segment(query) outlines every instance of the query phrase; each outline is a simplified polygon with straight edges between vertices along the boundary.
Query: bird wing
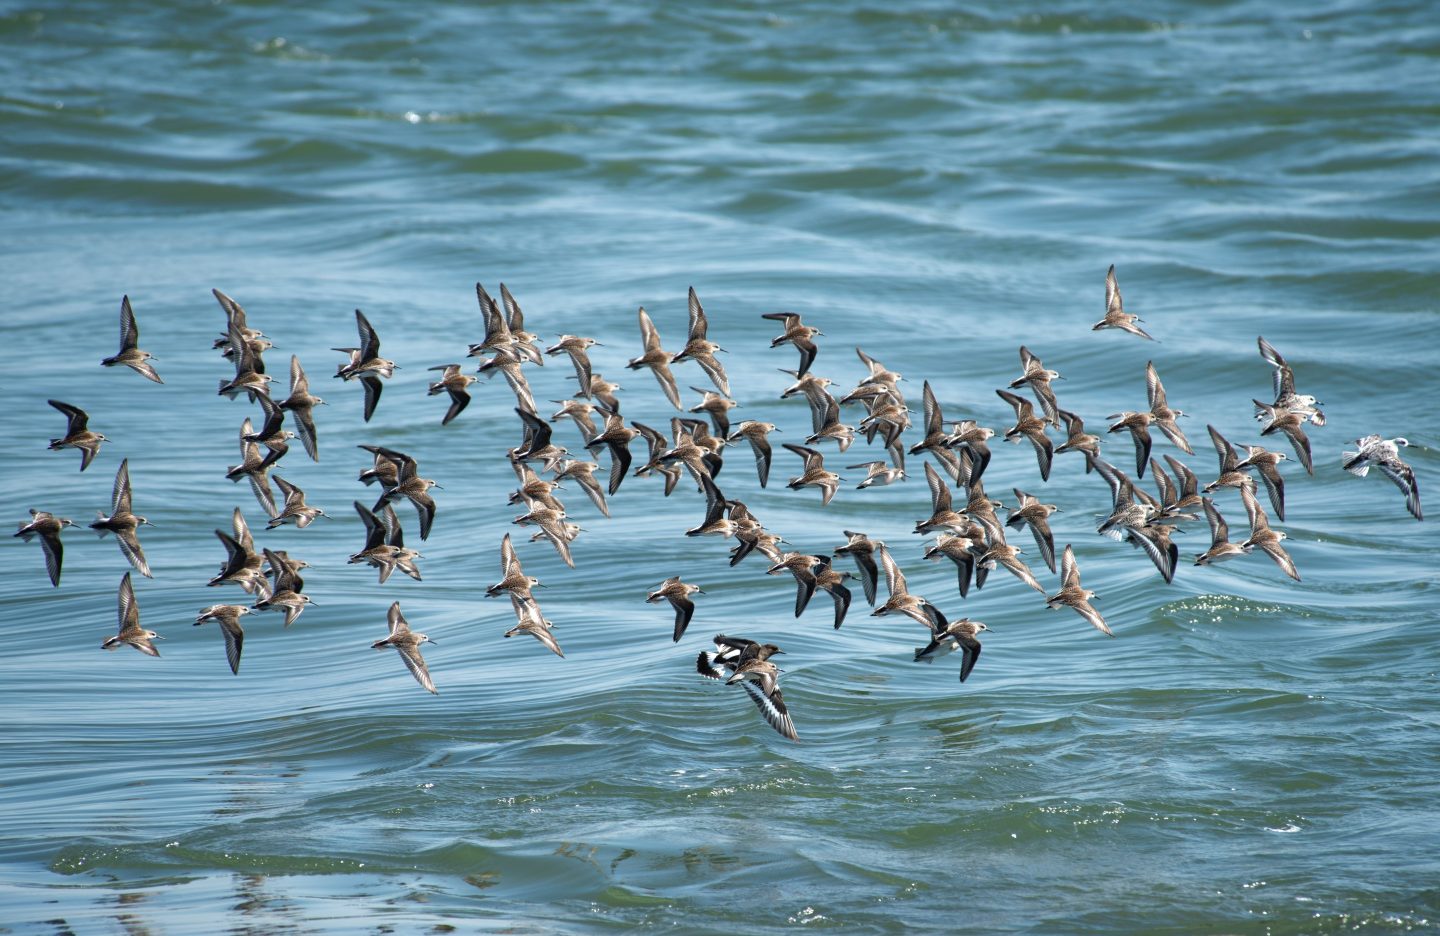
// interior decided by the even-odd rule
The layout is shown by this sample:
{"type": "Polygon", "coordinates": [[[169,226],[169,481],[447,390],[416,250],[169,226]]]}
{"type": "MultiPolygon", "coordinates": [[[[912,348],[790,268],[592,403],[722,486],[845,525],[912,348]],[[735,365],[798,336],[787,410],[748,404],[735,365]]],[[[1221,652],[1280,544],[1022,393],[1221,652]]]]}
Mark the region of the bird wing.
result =
{"type": "Polygon", "coordinates": [[[743,685],[768,724],[784,737],[797,742],[798,737],[790,715],[777,685],[773,685],[768,693],[752,682],[746,681],[743,685]]]}
{"type": "MultiPolygon", "coordinates": [[[[688,292],[689,328],[689,341],[705,340],[708,324],[707,318],[696,293],[692,285],[688,292]]],[[[729,395],[728,389],[725,395],[729,395]]]]}
{"type": "Polygon", "coordinates": [[[383,391],[383,384],[379,378],[370,374],[363,374],[360,378],[365,393],[363,419],[367,422],[371,419],[383,391]]]}
{"type": "Polygon", "coordinates": [[[1411,466],[1397,459],[1385,459],[1378,462],[1377,466],[1383,474],[1396,484],[1405,495],[1407,509],[1418,520],[1422,520],[1423,516],[1418,489],[1418,484],[1411,466]]]}
{"type": "Polygon", "coordinates": [[[1207,496],[1202,498],[1202,504],[1210,529],[1212,540],[1212,548],[1228,541],[1229,536],[1227,523],[1214,503],[1213,499],[1207,496]]]}
{"type": "Polygon", "coordinates": [[[432,694],[437,694],[437,690],[431,678],[418,646],[408,643],[395,646],[403,662],[420,685],[432,694]]]}
{"type": "Polygon", "coordinates": [[[962,658],[959,680],[962,684],[970,674],[976,663],[981,652],[981,643],[972,636],[961,636],[956,638],[962,652],[962,658]]]}
{"type": "Polygon", "coordinates": [[[225,643],[226,658],[233,674],[237,675],[243,646],[244,636],[242,628],[237,621],[228,621],[222,618],[217,618],[225,643]]]}
{"type": "Polygon", "coordinates": [[[1233,447],[1213,425],[1207,425],[1207,430],[1211,438],[1219,459],[1220,474],[1228,473],[1234,469],[1239,460],[1236,452],[1233,447]]]}
{"type": "Polygon", "coordinates": [[[373,328],[361,311],[356,308],[355,313],[360,342],[361,361],[379,357],[380,342],[378,336],[373,328]]]}
{"type": "Polygon", "coordinates": [[[925,465],[926,482],[929,487],[932,503],[932,515],[953,510],[951,493],[942,478],[928,461],[925,465]]]}
{"type": "Polygon", "coordinates": [[[130,301],[127,295],[122,297],[122,302],[120,310],[120,351],[135,350],[138,345],[139,331],[130,301]]]}
{"type": "Polygon", "coordinates": [[[1166,394],[1157,372],[1152,362],[1147,362],[1146,373],[1148,403],[1152,410],[1166,407],[1166,394]]]}
{"type": "Polygon", "coordinates": [[[1067,544],[1063,552],[1061,562],[1061,574],[1062,588],[1078,588],[1080,584],[1080,575],[1072,546],[1067,544]]]}
{"type": "Polygon", "coordinates": [[[887,586],[890,596],[894,596],[908,593],[905,577],[885,545],[882,543],[877,545],[876,551],[879,557],[880,564],[885,572],[887,586]]]}
{"type": "Polygon", "coordinates": [[[137,536],[133,529],[116,531],[116,539],[122,552],[133,567],[147,578],[153,578],[151,571],[137,536]]]}
{"type": "Polygon", "coordinates": [[[387,612],[387,624],[390,638],[392,639],[398,635],[409,633],[410,629],[407,622],[402,613],[399,601],[394,601],[387,612]]]}
{"type": "Polygon", "coordinates": [[[73,405],[52,399],[47,401],[50,405],[62,413],[67,417],[67,436],[83,431],[88,427],[88,414],[73,405]]]}

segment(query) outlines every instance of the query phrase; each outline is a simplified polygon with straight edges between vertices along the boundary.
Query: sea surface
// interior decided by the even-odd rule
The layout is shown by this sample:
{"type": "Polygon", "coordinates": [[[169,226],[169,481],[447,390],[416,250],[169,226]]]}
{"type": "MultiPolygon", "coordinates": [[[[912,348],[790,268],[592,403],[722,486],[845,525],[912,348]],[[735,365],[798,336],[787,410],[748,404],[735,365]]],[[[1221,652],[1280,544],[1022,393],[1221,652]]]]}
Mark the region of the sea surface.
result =
{"type": "MultiPolygon", "coordinates": [[[[632,932],[1384,933],[1440,929],[1440,536],[1377,471],[1361,481],[1339,469],[1350,439],[1401,435],[1432,512],[1440,515],[1440,171],[1440,18],[1420,0],[1296,4],[888,3],[123,3],[0,3],[0,353],[1,517],[17,523],[34,507],[72,518],[60,587],[50,587],[38,544],[4,538],[0,582],[0,933],[632,932]],[[770,486],[760,489],[747,448],[732,448],[717,482],[799,551],[829,552],[855,529],[888,542],[918,595],[990,626],[976,670],[962,686],[956,659],[913,663],[926,632],[905,618],[870,618],[861,594],[838,632],[825,594],[797,621],[789,575],[767,577],[760,555],[729,568],[724,540],[685,537],[705,508],[688,478],[666,500],[656,478],[627,478],[604,519],[572,483],[560,493],[582,532],[572,569],[518,526],[505,452],[521,434],[503,378],[474,384],[475,403],[447,427],[426,383],[484,335],[474,283],[513,291],[533,333],[595,336],[594,368],[618,383],[625,416],[662,427],[674,413],[650,375],[623,366],[641,351],[636,308],[649,309],[668,350],[684,346],[688,286],[704,303],[743,417],[774,422],[792,443],[809,432],[805,402],[778,399],[798,358],[761,313],[792,309],[823,330],[815,369],[843,393],[864,376],[857,345],[900,373],[916,424],[927,379],[946,415],[1005,430],[1015,417],[993,391],[1018,376],[1021,343],[1061,373],[1060,401],[1103,435],[1108,414],[1146,407],[1144,365],[1154,360],[1196,454],[1154,443],[1212,480],[1211,423],[1238,444],[1260,442],[1251,401],[1272,392],[1257,335],[1278,347],[1330,418],[1310,431],[1316,474],[1287,461],[1287,536],[1302,583],[1259,553],[1210,569],[1189,562],[1210,543],[1203,521],[1184,529],[1180,573],[1167,586],[1141,552],[1095,534],[1109,491],[1070,454],[1042,484],[1031,448],[995,441],[986,490],[1010,506],[1015,486],[1057,505],[1056,545],[1071,544],[1114,640],[999,571],[962,601],[952,566],[925,562],[913,524],[931,512],[920,455],[903,484],[855,491],[875,447],[824,452],[848,480],[832,504],[784,486],[800,460],[777,446],[770,486]],[[318,464],[295,446],[277,469],[329,517],[272,532],[247,486],[226,481],[241,420],[260,408],[215,394],[234,371],[210,346],[225,324],[211,288],[231,294],[274,343],[265,360],[281,394],[292,353],[320,395],[318,464]],[[244,594],[204,585],[225,555],[214,534],[239,506],[263,545],[305,559],[313,606],[288,630],[274,613],[248,617],[243,664],[232,677],[215,626],[191,627],[198,609],[244,594]],[[361,545],[362,443],[408,451],[441,487],[434,533],[421,545],[410,505],[399,507],[423,582],[346,564],[361,545]],[[154,580],[134,577],[142,624],[161,633],[161,659],[105,651],[126,559],[89,529],[126,457],[154,580]],[[742,691],[698,678],[693,660],[718,632],[778,642],[798,745],[769,730],[742,691]],[[502,635],[514,620],[507,600],[484,598],[509,531],[566,655],[502,635]],[[360,386],[332,378],[361,308],[399,367],[367,425],[360,386]],[[419,632],[439,695],[422,692],[393,651],[373,651],[394,600],[419,632]],[[120,296],[129,295],[164,386],[97,363],[116,351],[120,296]],[[45,449],[65,426],[47,398],[78,404],[110,441],[82,475],[77,452],[45,449]],[[1108,265],[1156,341],[1096,331],[1108,265]],[[643,598],[671,574],[705,587],[687,635],[671,643],[672,612],[643,598]]],[[[543,408],[575,391],[563,357],[527,372],[543,408]]],[[[1059,584],[1020,531],[1012,536],[1050,592],[1059,584]]],[[[1106,458],[1133,474],[1132,444],[1107,436],[1106,458]]],[[[1238,496],[1218,496],[1236,539],[1247,531],[1238,496]]],[[[709,385],[695,364],[678,364],[681,387],[709,385]]],[[[555,441],[583,450],[568,421],[555,441]]]]}

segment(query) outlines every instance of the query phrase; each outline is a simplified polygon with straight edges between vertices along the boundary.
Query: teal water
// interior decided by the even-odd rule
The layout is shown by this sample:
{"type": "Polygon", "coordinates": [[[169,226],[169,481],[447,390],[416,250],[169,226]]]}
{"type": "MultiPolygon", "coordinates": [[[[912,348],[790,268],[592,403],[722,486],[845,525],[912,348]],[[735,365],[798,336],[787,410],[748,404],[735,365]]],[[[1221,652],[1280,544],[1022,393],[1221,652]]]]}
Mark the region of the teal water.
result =
{"type": "MultiPolygon", "coordinates": [[[[1435,634],[1440,535],[1409,518],[1393,485],[1342,473],[1339,452],[1360,434],[1400,435],[1434,511],[1439,210],[1440,26],[1424,2],[1117,7],[1095,4],[600,4],[232,4],[151,6],[90,2],[0,7],[0,189],[5,463],[0,514],[16,522],[33,506],[71,517],[61,588],[50,588],[37,545],[6,538],[0,592],[8,650],[0,659],[0,928],[17,932],[180,932],[778,930],[1274,933],[1432,931],[1440,926],[1440,638],[1435,634]],[[986,488],[1006,502],[1017,485],[1065,509],[1053,519],[1118,636],[1110,641],[1001,572],[962,602],[951,569],[924,562],[913,524],[930,512],[918,457],[906,484],[820,499],[782,487],[799,460],[778,450],[768,490],[733,449],[721,485],[801,550],[833,550],[853,528],[890,542],[916,593],[993,627],[973,676],[910,662],[919,627],[853,612],[837,633],[824,595],[795,621],[792,584],[751,560],[729,569],[725,543],[681,536],[704,512],[688,481],[667,501],[653,479],[628,479],[604,520],[575,489],[562,495],[583,527],[573,571],[509,523],[514,399],[501,380],[474,386],[475,404],[446,428],[425,381],[482,335],[474,281],[513,289],[534,332],[593,334],[595,368],[619,383],[626,416],[660,426],[672,412],[650,376],[622,367],[641,350],[634,310],[644,304],[672,351],[682,344],[687,286],[698,289],[745,417],[777,422],[791,440],[809,426],[804,403],[777,399],[796,360],[760,313],[792,308],[826,331],[815,370],[847,389],[862,376],[856,344],[903,373],[912,407],[930,379],[948,416],[1011,425],[995,389],[1017,376],[1021,342],[1062,373],[1060,400],[1097,429],[1108,413],[1144,406],[1144,362],[1153,358],[1185,423],[1202,481],[1215,472],[1203,425],[1256,442],[1249,400],[1270,390],[1254,337],[1272,340],[1331,418],[1313,431],[1315,478],[1288,463],[1287,542],[1305,581],[1293,584],[1260,555],[1162,581],[1139,553],[1093,533],[1109,492],[1067,455],[1041,485],[1030,448],[996,444],[986,488]],[[249,489],[225,481],[241,419],[259,409],[214,395],[231,370],[208,346],[224,322],[209,289],[227,291],[272,338],[271,373],[298,353],[319,395],[320,463],[293,449],[281,469],[334,519],[268,533],[249,489]],[[224,553],[212,534],[240,505],[262,544],[305,558],[314,606],[286,631],[276,615],[252,616],[239,677],[195,611],[241,592],[203,587],[224,553]],[[360,545],[361,442],[407,450],[443,488],[419,583],[345,565],[360,545]],[[125,559],[84,528],[127,456],[154,580],[135,579],[143,624],[162,633],[161,659],[103,652],[125,559]],[[692,659],[716,631],[772,639],[786,648],[784,687],[803,744],[774,735],[739,692],[695,677],[692,659]],[[509,604],[482,598],[510,530],[568,656],[502,637],[509,604]],[[357,386],[329,378],[363,308],[400,367],[368,425],[357,386]],[[393,654],[371,651],[392,600],[438,644],[424,649],[440,695],[422,693],[393,654]],[[114,351],[119,298],[129,293],[165,386],[96,365],[114,351]],[[80,404],[111,441],[84,475],[77,454],[45,451],[64,424],[46,398],[80,404]],[[1108,264],[1160,344],[1093,332],[1108,264]],[[672,573],[706,587],[688,635],[670,644],[671,614],[643,596],[672,573]]],[[[564,359],[529,373],[541,401],[573,392],[564,359]]],[[[1186,557],[1209,544],[1198,524],[1179,539],[1186,557]]],[[[1232,493],[1220,505],[1240,533],[1244,514],[1232,493]]],[[[698,367],[678,365],[680,384],[705,385],[698,367]]]]}

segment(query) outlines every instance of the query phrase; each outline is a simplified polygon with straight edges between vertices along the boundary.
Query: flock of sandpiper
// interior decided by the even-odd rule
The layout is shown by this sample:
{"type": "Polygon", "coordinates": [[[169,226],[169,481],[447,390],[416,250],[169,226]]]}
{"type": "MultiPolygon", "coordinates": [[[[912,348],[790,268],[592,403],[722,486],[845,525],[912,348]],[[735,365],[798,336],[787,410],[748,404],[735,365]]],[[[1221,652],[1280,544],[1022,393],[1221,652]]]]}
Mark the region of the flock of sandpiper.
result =
{"type": "MultiPolygon", "coordinates": [[[[668,497],[687,471],[705,495],[705,519],[685,535],[734,538],[730,566],[759,551],[771,563],[767,572],[795,577],[797,618],[818,589],[834,599],[834,628],[841,627],[853,599],[844,581],[857,578],[874,616],[905,615],[926,628],[930,641],[913,658],[928,663],[958,650],[962,683],[977,663],[984,622],[948,618],[934,603],[908,590],[904,573],[886,545],[855,531],[831,553],[789,552],[741,501],[725,497],[717,484],[727,446],[742,442],[751,447],[761,488],[768,484],[773,424],[751,420],[731,426],[728,411],[736,405],[700,300],[690,289],[688,337],[679,353],[667,352],[647,311],[638,310],[642,352],[626,366],[651,371],[671,405],[685,412],[672,366],[693,361],[714,384],[685,415],[672,418],[669,434],[622,416],[618,388],[591,367],[592,338],[565,334],[544,355],[568,355],[581,389],[547,420],[540,415],[524,369],[545,363],[536,335],[526,331],[522,309],[502,283],[500,303],[477,283],[486,336],[467,353],[481,360],[477,374],[501,373],[515,394],[523,441],[507,453],[519,483],[509,501],[526,509],[513,523],[534,526],[572,568],[571,546],[581,531],[554,492],[561,481],[575,481],[602,515],[626,477],[660,475],[668,497]],[[552,422],[571,418],[595,461],[575,457],[553,440],[552,422]],[[857,571],[836,571],[833,557],[849,557],[857,571]],[[602,484],[598,459],[603,449],[611,463],[602,484]],[[629,445],[643,439],[640,465],[629,445]],[[882,569],[888,597],[878,601],[882,569]]],[[[912,422],[898,374],[857,348],[867,376],[837,400],[830,380],[811,373],[821,332],[793,313],[771,313],[782,329],[770,346],[792,345],[801,357],[781,398],[805,397],[813,420],[806,444],[784,444],[802,463],[789,488],[817,487],[828,506],[843,479],[826,467],[819,445],[833,443],[844,453],[858,436],[882,445],[884,457],[847,466],[867,471],[860,489],[905,479],[905,456],[931,455],[924,467],[933,512],[914,531],[936,537],[923,558],[954,562],[962,598],[1000,566],[1044,596],[1047,591],[1005,531],[1029,529],[1046,569],[1056,573],[1055,545],[1048,520],[1057,508],[1018,488],[1004,522],[982,484],[995,431],[972,420],[947,421],[928,382],[924,383],[920,441],[903,443],[912,422]],[[865,412],[855,426],[842,421],[842,407],[854,404],[865,412]],[[946,475],[965,498],[958,510],[946,475]]],[[[1220,473],[1204,486],[1185,463],[1166,453],[1168,472],[1151,454],[1153,428],[1187,455],[1194,455],[1152,361],[1146,366],[1147,409],[1112,414],[1108,432],[1131,435],[1137,480],[1150,471],[1158,491],[1154,496],[1101,455],[1101,438],[1059,403],[1052,382],[1062,377],[1022,345],[1020,376],[997,393],[1016,413],[1003,439],[1033,445],[1042,482],[1048,480],[1055,455],[1076,451],[1111,489],[1111,508],[1097,532],[1141,548],[1168,583],[1180,562],[1172,530],[1204,510],[1212,543],[1193,563],[1206,566],[1261,550],[1297,582],[1300,575],[1257,496],[1257,477],[1278,520],[1285,520],[1285,453],[1250,444],[1238,449],[1210,426],[1220,473]],[[1250,525],[1245,540],[1232,542],[1226,521],[1210,495],[1227,488],[1237,491],[1250,525]],[[1064,432],[1064,442],[1052,443],[1050,429],[1064,432]]],[[[228,329],[213,345],[234,364],[234,379],[221,381],[218,393],[235,400],[243,393],[262,410],[259,431],[247,416],[240,430],[241,459],[225,477],[249,483],[272,529],[285,523],[304,528],[325,512],[306,503],[305,492],[273,471],[297,437],[310,458],[319,461],[313,395],[297,356],[290,359],[289,397],[274,400],[262,353],[273,345],[232,298],[215,289],[228,329]]],[[[243,513],[235,507],[230,530],[216,529],[227,556],[209,585],[234,584],[256,598],[252,605],[218,604],[203,609],[194,623],[217,622],[231,669],[237,675],[245,634],[239,618],[256,611],[282,611],[288,628],[310,603],[301,574],[308,564],[274,548],[257,551],[243,513]]],[[[418,551],[406,546],[394,505],[407,499],[417,510],[420,540],[428,539],[438,508],[414,458],[385,446],[361,445],[375,460],[358,480],[382,488],[375,505],[353,502],[366,530],[365,546],[348,560],[375,567],[382,584],[397,570],[419,581],[418,551]]],[[[695,662],[699,675],[743,686],[771,727],[789,739],[798,738],[771,657],[784,651],[773,644],[719,634],[695,662]]],[[[1315,471],[1305,425],[1324,426],[1319,400],[1297,391],[1294,372],[1276,349],[1261,336],[1259,354],[1273,370],[1273,402],[1254,401],[1261,437],[1284,435],[1307,474],[1315,471]]],[[[562,651],[507,533],[500,545],[502,577],[485,594],[508,596],[517,622],[504,636],[529,634],[559,657],[562,651]]],[[[364,420],[370,421],[396,363],[380,356],[380,338],[357,309],[358,347],[334,349],[348,356],[334,376],[364,386],[364,420]]],[[[1414,518],[1422,518],[1417,480],[1398,452],[1408,441],[1369,435],[1343,455],[1343,469],[1363,478],[1374,466],[1399,487],[1414,518]]],[[[152,576],[137,531],[149,521],[134,513],[127,459],[117,469],[109,515],[102,513],[90,528],[114,536],[134,571],[152,576]]],[[[1044,599],[1048,608],[1070,607],[1104,634],[1114,635],[1082,583],[1072,547],[1066,544],[1059,559],[1059,589],[1044,599]]],[[[388,611],[389,635],[372,646],[395,649],[421,687],[437,692],[419,648],[430,638],[410,629],[397,600],[388,611]]],[[[157,633],[143,628],[128,570],[119,586],[119,630],[101,645],[112,650],[127,645],[155,657],[157,633]]],[[[16,536],[39,539],[52,585],[61,582],[62,532],[72,521],[34,508],[16,536]]],[[[67,402],[49,400],[67,419],[66,433],[50,449],[79,448],[85,471],[108,439],[89,428],[87,413],[67,402]]],[[[138,344],[139,329],[127,296],[120,309],[120,351],[102,365],[126,365],[154,383],[164,383],[138,344]]],[[[672,576],[645,599],[674,606],[673,641],[681,641],[703,590],[672,576]]],[[[476,377],[450,362],[427,392],[450,400],[441,424],[448,424],[466,409],[476,377]]],[[[1106,312],[1094,330],[1117,329],[1153,341],[1123,305],[1112,265],[1106,277],[1106,312]]]]}

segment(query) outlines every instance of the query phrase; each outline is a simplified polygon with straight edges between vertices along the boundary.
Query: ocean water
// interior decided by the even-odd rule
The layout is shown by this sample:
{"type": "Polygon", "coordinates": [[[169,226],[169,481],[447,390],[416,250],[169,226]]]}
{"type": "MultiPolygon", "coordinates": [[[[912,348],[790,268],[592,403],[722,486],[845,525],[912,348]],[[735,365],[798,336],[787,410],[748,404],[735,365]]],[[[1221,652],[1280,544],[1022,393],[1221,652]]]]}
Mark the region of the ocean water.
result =
{"type": "MultiPolygon", "coordinates": [[[[1399,435],[1435,511],[1440,274],[1440,24],[1424,2],[1214,5],[749,3],[287,4],[77,3],[0,6],[0,203],[5,213],[0,515],[19,522],[33,506],[71,517],[61,587],[50,588],[38,545],[6,537],[0,591],[6,646],[0,665],[0,932],[694,931],[1324,933],[1440,930],[1439,534],[1409,517],[1394,486],[1340,471],[1340,451],[1361,434],[1399,435]],[[857,492],[864,444],[826,460],[850,479],[830,506],[784,486],[800,460],[777,448],[770,487],[759,488],[746,450],[733,448],[718,482],[799,550],[828,552],[853,528],[888,542],[917,594],[991,626],[975,673],[960,685],[956,658],[915,665],[923,629],[855,605],[837,633],[824,595],[797,621],[789,576],[766,577],[761,556],[730,569],[724,541],[683,537],[705,510],[688,479],[666,500],[656,479],[628,478],[603,519],[572,484],[561,495],[582,527],[572,570],[517,526],[505,453],[521,436],[504,380],[476,383],[474,404],[448,427],[426,381],[483,335],[473,283],[510,286],[535,333],[593,335],[595,369],[619,383],[626,417],[664,426],[673,412],[649,374],[623,368],[641,350],[635,308],[648,308],[668,349],[683,346],[688,286],[704,301],[743,417],[772,421],[797,442],[810,423],[804,401],[777,399],[797,358],[761,313],[793,309],[824,330],[815,370],[846,390],[863,376],[856,345],[902,373],[912,408],[929,379],[947,416],[1005,429],[1013,415],[993,391],[1018,375],[1022,342],[1064,375],[1057,394],[1096,431],[1109,413],[1145,407],[1144,363],[1154,360],[1197,453],[1184,459],[1207,482],[1216,470],[1204,426],[1258,442],[1250,400],[1270,393],[1255,336],[1274,342],[1330,418],[1312,430],[1315,477],[1287,462],[1287,545],[1304,579],[1295,584],[1260,554],[1163,582],[1141,553],[1095,534],[1109,491],[1068,454],[1042,484],[1030,448],[995,442],[986,489],[1009,504],[1016,486],[1057,504],[1056,544],[1072,543],[1114,640],[1000,572],[966,600],[911,529],[930,512],[919,456],[904,484],[857,492]],[[331,517],[266,533],[252,494],[224,478],[248,404],[214,394],[233,371],[209,346],[225,322],[209,290],[225,290],[275,342],[266,363],[280,381],[295,353],[321,397],[318,464],[295,447],[279,468],[331,517]],[[197,609],[244,596],[204,585],[225,553],[212,534],[240,506],[262,544],[305,559],[313,606],[287,631],[276,614],[250,617],[240,675],[230,675],[215,627],[191,627],[197,609]],[[405,450],[443,487],[420,583],[345,564],[360,547],[361,443],[405,450]],[[127,457],[154,579],[134,578],[142,623],[162,634],[161,659],[104,653],[125,558],[85,528],[127,457]],[[771,732],[741,692],[696,677],[693,657],[721,631],[778,642],[799,745],[771,732]],[[509,530],[567,655],[502,635],[514,620],[507,601],[483,598],[509,530]],[[355,335],[353,309],[363,308],[399,368],[367,425],[359,387],[330,377],[355,335]],[[421,691],[392,652],[371,651],[394,600],[421,632],[438,696],[421,691]],[[165,386],[96,365],[115,350],[120,296],[129,295],[165,386]],[[49,398],[81,405],[110,440],[89,470],[45,447],[64,427],[49,398]],[[1127,300],[1159,342],[1092,330],[1112,262],[1127,300]],[[706,588],[684,640],[645,593],[676,573],[706,588]]],[[[563,357],[528,372],[541,402],[569,396],[575,381],[563,357]]],[[[1178,538],[1185,558],[1209,545],[1203,523],[1178,538]]],[[[1218,500],[1236,534],[1246,527],[1238,497],[1218,500]]],[[[1129,440],[1114,436],[1106,457],[1133,469],[1129,440]]],[[[695,364],[680,364],[681,387],[708,385],[695,364]]],[[[1058,583],[1016,534],[1046,588],[1058,583]]],[[[555,440],[581,449],[568,421],[555,440]]]]}

